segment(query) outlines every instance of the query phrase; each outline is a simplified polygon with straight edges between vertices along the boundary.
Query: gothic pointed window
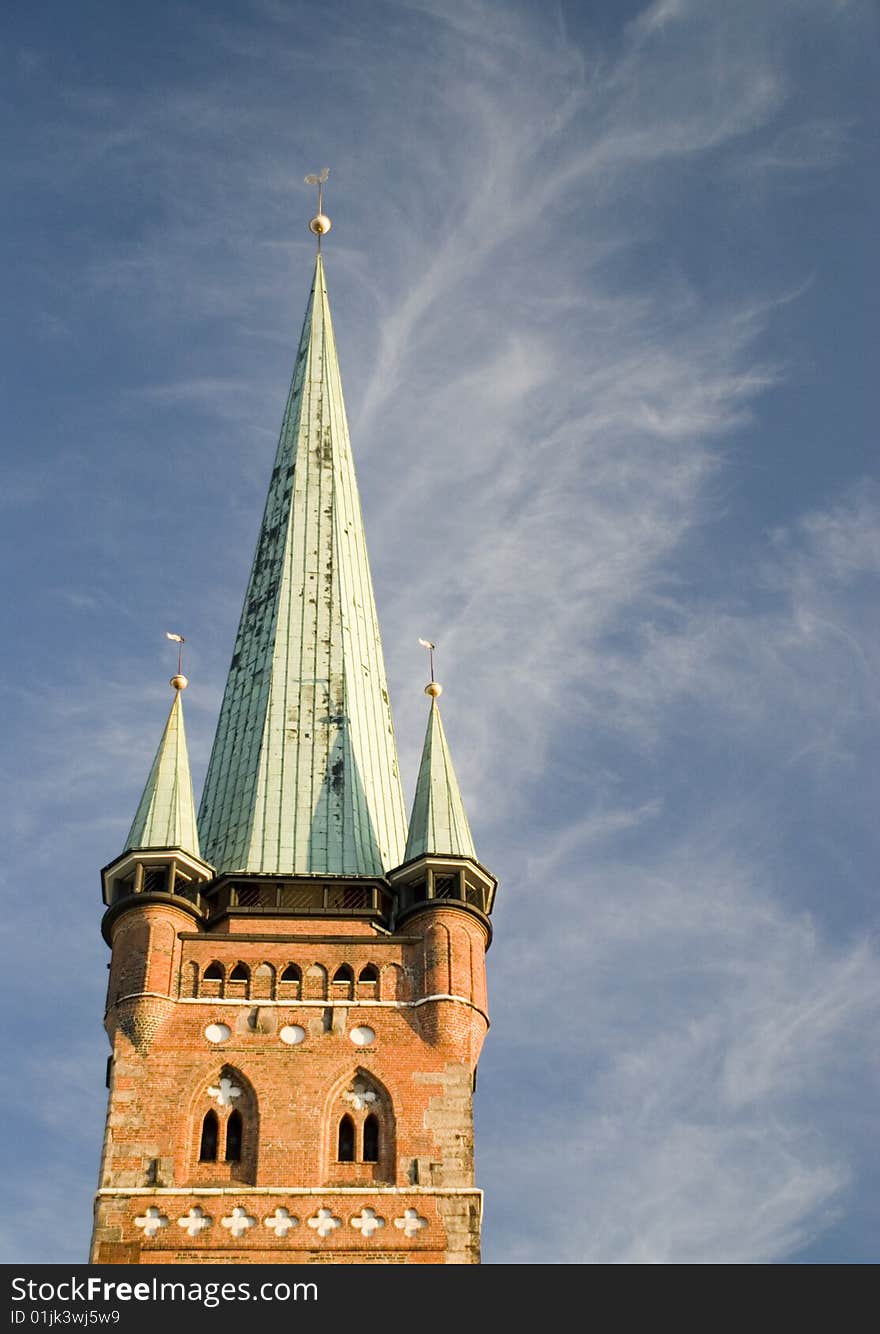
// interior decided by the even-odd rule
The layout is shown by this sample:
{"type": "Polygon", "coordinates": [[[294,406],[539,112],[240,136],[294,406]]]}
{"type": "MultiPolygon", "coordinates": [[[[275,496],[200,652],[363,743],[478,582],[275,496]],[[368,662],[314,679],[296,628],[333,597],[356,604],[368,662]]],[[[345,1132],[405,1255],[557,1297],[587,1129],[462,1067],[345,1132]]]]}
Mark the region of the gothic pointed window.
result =
{"type": "Polygon", "coordinates": [[[302,979],[301,969],[295,964],[289,962],[280,974],[278,992],[279,998],[299,999],[301,995],[302,979]]]}
{"type": "Polygon", "coordinates": [[[241,1161],[242,1153],[243,1123],[241,1113],[235,1109],[228,1118],[226,1132],[226,1144],[225,1161],[237,1163],[241,1161]]]}
{"type": "Polygon", "coordinates": [[[363,1161],[367,1163],[375,1163],[379,1161],[379,1122],[377,1116],[371,1113],[365,1118],[363,1130],[363,1161]]]}
{"type": "Polygon", "coordinates": [[[213,1110],[209,1110],[203,1119],[202,1126],[199,1158],[200,1162],[215,1162],[217,1158],[219,1125],[217,1115],[213,1110]]]}
{"type": "Polygon", "coordinates": [[[255,1186],[260,1138],[260,1118],[258,1101],[253,1086],[241,1069],[225,1064],[213,1071],[194,1094],[194,1117],[187,1135],[190,1158],[190,1181],[195,1185],[217,1186],[235,1183],[255,1186]]]}
{"type": "Polygon", "coordinates": [[[377,967],[373,964],[367,964],[361,970],[358,976],[358,995],[367,998],[376,998],[378,994],[379,973],[377,967]]]}
{"type": "Polygon", "coordinates": [[[346,1083],[339,1086],[330,1106],[326,1129],[325,1181],[329,1185],[363,1185],[374,1182],[394,1183],[396,1175],[396,1134],[394,1109],[390,1093],[372,1074],[362,1069],[355,1069],[346,1083]]]}
{"type": "Polygon", "coordinates": [[[249,995],[250,970],[244,963],[238,962],[229,973],[226,990],[227,995],[234,998],[245,998],[249,995]]]}
{"type": "Polygon", "coordinates": [[[346,1114],[342,1118],[339,1124],[338,1135],[338,1148],[337,1157],[339,1162],[355,1162],[355,1128],[352,1118],[346,1114]]]}
{"type": "Polygon", "coordinates": [[[223,995],[225,979],[224,967],[216,960],[208,964],[202,973],[199,984],[198,995],[204,997],[219,997],[223,995]]]}
{"type": "Polygon", "coordinates": [[[336,999],[347,999],[353,997],[354,985],[354,973],[348,965],[342,964],[335,972],[332,979],[332,996],[336,999]]]}

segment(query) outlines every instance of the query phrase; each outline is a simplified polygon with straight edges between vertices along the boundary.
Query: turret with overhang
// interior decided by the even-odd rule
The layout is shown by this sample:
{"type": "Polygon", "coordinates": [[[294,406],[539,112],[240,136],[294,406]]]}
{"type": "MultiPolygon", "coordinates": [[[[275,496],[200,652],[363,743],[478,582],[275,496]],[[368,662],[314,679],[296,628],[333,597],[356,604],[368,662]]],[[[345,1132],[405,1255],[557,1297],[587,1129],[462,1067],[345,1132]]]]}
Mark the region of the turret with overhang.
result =
{"type": "Polygon", "coordinates": [[[133,895],[150,894],[182,895],[196,901],[198,886],[212,879],[214,870],[201,856],[183,714],[182,693],[189,682],[180,672],[170,680],[174,695],[165,727],[122,854],[101,871],[105,905],[115,907],[133,895]]]}
{"type": "Polygon", "coordinates": [[[478,862],[440,713],[439,698],[443,687],[433,680],[424,688],[431,701],[403,863],[388,876],[397,894],[397,921],[399,926],[411,915],[427,906],[449,905],[465,909],[487,920],[492,908],[497,882],[478,862]]]}

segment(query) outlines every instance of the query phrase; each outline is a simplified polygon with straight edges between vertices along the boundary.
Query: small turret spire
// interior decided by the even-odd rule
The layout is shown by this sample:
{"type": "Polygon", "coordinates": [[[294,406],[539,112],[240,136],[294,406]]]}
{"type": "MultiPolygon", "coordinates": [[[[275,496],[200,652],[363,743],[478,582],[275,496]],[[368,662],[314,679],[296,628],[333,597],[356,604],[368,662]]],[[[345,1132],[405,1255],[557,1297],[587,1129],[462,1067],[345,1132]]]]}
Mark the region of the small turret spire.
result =
{"type": "Polygon", "coordinates": [[[125,844],[125,850],[157,848],[178,848],[197,857],[200,853],[193,792],[182,708],[182,692],[188,684],[187,678],[178,672],[171,680],[174,697],[162,737],[132,825],[125,844]]]}
{"type": "MultiPolygon", "coordinates": [[[[474,846],[443,726],[437,701],[443,687],[432,679],[424,691],[432,699],[410,823],[404,861],[422,856],[447,855],[466,857],[476,861],[474,846]]],[[[420,641],[433,652],[434,645],[420,641]]]]}

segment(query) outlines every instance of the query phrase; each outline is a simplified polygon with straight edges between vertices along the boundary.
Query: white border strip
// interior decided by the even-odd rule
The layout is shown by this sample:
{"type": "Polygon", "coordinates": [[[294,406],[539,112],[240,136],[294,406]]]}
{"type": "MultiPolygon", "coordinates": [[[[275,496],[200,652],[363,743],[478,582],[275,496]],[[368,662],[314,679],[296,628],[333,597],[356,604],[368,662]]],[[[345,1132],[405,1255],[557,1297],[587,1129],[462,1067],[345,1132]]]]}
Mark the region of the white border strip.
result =
{"type": "Polygon", "coordinates": [[[286,1000],[254,998],[198,997],[175,997],[153,992],[128,993],[117,998],[114,1005],[127,1001],[149,998],[159,999],[175,1004],[211,1006],[215,1009],[222,1006],[246,1006],[252,1008],[280,1007],[288,1010],[298,1008],[344,1008],[349,1009],[372,1008],[389,1008],[396,1009],[417,1008],[428,1003],[440,1001],[450,1001],[462,1004],[472,1009],[482,1017],[488,1026],[490,1022],[488,1014],[466,997],[449,993],[438,993],[414,1001],[354,999],[300,1000],[294,999],[286,1000]]]}

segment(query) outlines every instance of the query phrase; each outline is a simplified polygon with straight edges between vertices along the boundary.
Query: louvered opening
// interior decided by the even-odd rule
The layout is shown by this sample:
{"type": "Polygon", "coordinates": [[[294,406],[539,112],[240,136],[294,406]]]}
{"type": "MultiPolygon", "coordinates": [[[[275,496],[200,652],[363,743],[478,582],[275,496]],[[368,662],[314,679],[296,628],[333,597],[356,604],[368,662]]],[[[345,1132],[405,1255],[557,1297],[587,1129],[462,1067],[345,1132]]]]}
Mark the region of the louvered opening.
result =
{"type": "Polygon", "coordinates": [[[457,874],[450,876],[434,876],[434,897],[437,899],[446,899],[459,898],[459,878],[457,874]]]}
{"type": "Polygon", "coordinates": [[[236,886],[236,894],[237,906],[246,908],[268,910],[275,909],[277,902],[277,891],[275,885],[269,886],[250,884],[236,886]]]}
{"type": "Polygon", "coordinates": [[[145,867],[143,881],[143,892],[147,893],[168,892],[168,866],[145,867]]]}
{"type": "Polygon", "coordinates": [[[331,910],[344,910],[369,909],[371,905],[371,892],[369,888],[358,886],[327,886],[325,892],[325,906],[331,910]]]}
{"type": "Polygon", "coordinates": [[[305,886],[285,885],[281,887],[280,904],[281,910],[286,912],[307,911],[321,907],[323,903],[322,891],[317,886],[305,886]]]}

